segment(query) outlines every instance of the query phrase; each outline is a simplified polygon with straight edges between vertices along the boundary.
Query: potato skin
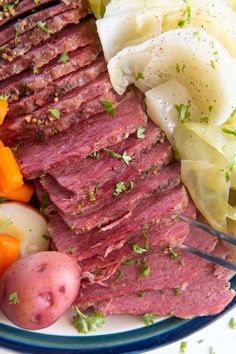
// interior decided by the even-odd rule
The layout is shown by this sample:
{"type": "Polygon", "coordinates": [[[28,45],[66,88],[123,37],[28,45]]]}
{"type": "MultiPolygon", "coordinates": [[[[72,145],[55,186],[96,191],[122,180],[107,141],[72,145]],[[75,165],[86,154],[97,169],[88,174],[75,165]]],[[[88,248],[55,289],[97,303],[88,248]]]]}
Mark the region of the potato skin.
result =
{"type": "Polygon", "coordinates": [[[10,267],[4,274],[0,281],[0,307],[2,311],[9,320],[20,327],[32,330],[38,330],[49,326],[62,316],[73,303],[79,291],[81,270],[75,259],[67,255],[57,252],[48,251],[35,254],[19,260],[10,267]],[[10,305],[9,296],[16,291],[20,303],[10,305]]]}

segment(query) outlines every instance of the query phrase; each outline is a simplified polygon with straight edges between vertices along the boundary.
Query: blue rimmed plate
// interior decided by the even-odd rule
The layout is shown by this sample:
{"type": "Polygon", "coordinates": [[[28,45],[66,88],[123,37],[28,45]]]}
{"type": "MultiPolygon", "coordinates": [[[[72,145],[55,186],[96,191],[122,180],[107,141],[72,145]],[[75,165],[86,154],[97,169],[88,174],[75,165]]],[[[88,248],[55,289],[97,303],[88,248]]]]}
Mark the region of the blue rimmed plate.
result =
{"type": "MultiPolygon", "coordinates": [[[[112,316],[107,318],[106,325],[95,335],[79,336],[70,324],[70,313],[52,326],[44,330],[33,332],[20,329],[15,327],[4,318],[0,316],[0,346],[10,348],[20,352],[37,354],[56,353],[72,354],[77,353],[109,354],[116,353],[132,353],[146,351],[169,344],[195,332],[200,329],[209,325],[236,305],[236,296],[225,310],[220,314],[216,316],[198,317],[191,320],[183,320],[172,317],[167,319],[161,320],[153,325],[144,327],[141,317],[112,316]]],[[[231,287],[236,290],[236,275],[231,280],[231,287]]]]}

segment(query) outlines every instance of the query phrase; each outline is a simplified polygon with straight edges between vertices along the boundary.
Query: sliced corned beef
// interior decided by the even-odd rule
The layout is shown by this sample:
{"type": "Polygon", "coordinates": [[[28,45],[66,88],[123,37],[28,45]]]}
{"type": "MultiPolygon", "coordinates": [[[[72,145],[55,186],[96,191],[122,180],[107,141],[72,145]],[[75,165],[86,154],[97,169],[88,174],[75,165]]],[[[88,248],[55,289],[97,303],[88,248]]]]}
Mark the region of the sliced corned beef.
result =
{"type": "MultiPolygon", "coordinates": [[[[111,276],[112,273],[115,272],[120,265],[122,261],[131,260],[138,254],[134,252],[135,246],[140,253],[146,254],[145,249],[151,251],[163,250],[169,248],[173,248],[182,243],[189,234],[190,229],[188,224],[182,221],[174,219],[172,216],[168,215],[158,224],[145,229],[145,227],[133,237],[122,247],[115,249],[106,256],[106,253],[97,255],[93,257],[80,262],[80,266],[82,270],[82,277],[90,282],[99,282],[104,280],[111,276]]],[[[192,202],[190,201],[188,208],[178,211],[183,214],[194,218],[196,215],[196,210],[192,202]]]]}
{"type": "MultiPolygon", "coordinates": [[[[151,313],[163,316],[173,315],[177,317],[186,318],[190,318],[194,316],[198,316],[215,315],[222,311],[234,297],[234,291],[229,289],[230,285],[228,278],[231,273],[225,268],[206,262],[200,270],[197,276],[189,283],[187,287],[182,289],[178,287],[174,289],[163,289],[160,291],[152,290],[146,291],[141,295],[137,293],[122,297],[113,298],[96,305],[96,310],[100,310],[105,314],[120,314],[143,315],[147,313],[151,313]],[[218,275],[220,272],[221,276],[218,275]]],[[[230,252],[220,242],[219,246],[222,255],[222,250],[226,258],[230,252]]],[[[175,277],[176,274],[174,269],[173,276],[175,277]]]]}
{"type": "Polygon", "coordinates": [[[77,123],[81,120],[80,113],[83,102],[93,98],[100,94],[104,94],[111,89],[111,85],[108,73],[106,72],[101,74],[93,81],[81,87],[77,86],[74,90],[70,92],[55,103],[53,102],[38,109],[28,115],[6,120],[4,125],[1,128],[1,135],[6,144],[6,137],[8,143],[12,142],[16,142],[18,137],[21,141],[39,136],[41,139],[57,134],[58,132],[62,132],[69,128],[73,123],[77,123]],[[53,110],[57,110],[60,116],[61,117],[53,116],[53,110]]]}
{"type": "MultiPolygon", "coordinates": [[[[163,144],[158,144],[152,148],[150,152],[145,153],[141,156],[140,160],[132,161],[128,166],[121,160],[122,165],[118,173],[114,173],[107,183],[102,182],[101,184],[97,183],[93,186],[90,185],[87,190],[79,190],[76,196],[64,189],[58,184],[55,181],[52,177],[48,176],[42,178],[41,181],[44,188],[49,194],[51,200],[63,214],[69,215],[76,214],[83,214],[83,218],[95,213],[99,213],[104,206],[111,205],[120,198],[114,196],[115,188],[116,184],[122,181],[125,183],[127,190],[123,195],[130,194],[126,197],[129,198],[133,192],[131,189],[136,188],[136,179],[138,185],[139,181],[138,176],[155,173],[168,164],[172,156],[172,149],[169,143],[167,142],[163,144]],[[89,199],[89,194],[94,191],[95,200],[91,203],[89,199]],[[78,209],[78,204],[82,206],[78,209]]],[[[113,217],[115,218],[118,216],[114,208],[113,211],[113,217]]],[[[124,207],[121,213],[125,213],[124,207]]],[[[78,180],[80,177],[78,174],[78,180]]]]}
{"type": "Polygon", "coordinates": [[[89,14],[89,8],[82,7],[68,10],[53,17],[43,22],[39,21],[37,26],[31,30],[20,35],[16,34],[15,38],[10,41],[4,46],[3,53],[7,53],[9,55],[14,59],[27,53],[31,48],[36,46],[42,42],[50,38],[52,34],[55,34],[60,31],[65,27],[70,24],[78,24],[82,18],[89,14]],[[42,25],[44,27],[38,27],[42,25]]]}
{"type": "Polygon", "coordinates": [[[50,139],[39,143],[29,142],[17,150],[16,155],[18,161],[22,172],[26,178],[34,178],[46,172],[51,168],[60,163],[64,163],[67,159],[72,158],[82,159],[88,156],[94,151],[98,151],[109,146],[117,143],[126,138],[136,130],[138,126],[146,126],[146,116],[142,109],[142,95],[138,92],[134,90],[135,94],[131,95],[127,94],[126,98],[118,105],[115,116],[108,113],[99,114],[84,121],[80,124],[75,125],[62,134],[57,134],[50,139]]]}
{"type": "MultiPolygon", "coordinates": [[[[25,93],[25,94],[29,95],[33,92],[37,92],[42,90],[49,84],[61,77],[79,69],[89,64],[95,60],[101,51],[101,47],[95,37],[95,33],[91,33],[91,37],[94,43],[78,49],[67,54],[68,56],[68,61],[64,63],[59,62],[60,56],[59,56],[53,60],[48,64],[44,66],[40,69],[39,73],[35,74],[28,70],[21,73],[6,80],[3,80],[0,84],[0,92],[6,94],[19,96],[25,93]]],[[[88,39],[89,44],[90,39],[88,39]]]]}
{"type": "MultiPolygon", "coordinates": [[[[65,161],[65,163],[51,170],[50,173],[59,184],[63,187],[78,195],[80,189],[82,194],[91,188],[95,188],[97,184],[101,185],[107,182],[112,178],[119,173],[120,170],[125,168],[122,160],[113,158],[111,155],[104,151],[99,151],[100,158],[94,158],[91,156],[84,160],[80,161],[76,160],[77,159],[65,161]]],[[[109,149],[121,155],[125,152],[132,158],[131,164],[140,159],[141,154],[146,151],[147,151],[162,138],[162,134],[161,129],[149,121],[146,127],[144,139],[137,139],[137,131],[127,139],[123,140],[117,144],[109,147],[109,149]]]]}
{"type": "Polygon", "coordinates": [[[2,46],[6,43],[15,38],[16,30],[19,35],[28,31],[37,26],[38,21],[44,21],[57,15],[58,14],[73,8],[80,7],[86,7],[87,1],[78,1],[77,4],[75,2],[68,5],[61,3],[40,11],[38,11],[22,19],[10,24],[0,31],[0,45],[2,46]]]}
{"type": "MultiPolygon", "coordinates": [[[[14,6],[15,14],[8,17],[3,18],[0,22],[0,26],[2,26],[7,23],[11,21],[12,19],[31,11],[43,5],[54,1],[52,0],[40,0],[40,2],[29,0],[24,0],[22,1],[21,1],[17,4],[14,6]]],[[[72,0],[75,1],[77,0],[72,0]]]]}
{"type": "MultiPolygon", "coordinates": [[[[89,65],[72,73],[61,78],[53,82],[40,91],[31,96],[25,97],[15,102],[10,103],[8,112],[7,117],[11,118],[15,118],[32,112],[36,110],[37,108],[42,107],[47,104],[62,97],[68,92],[76,88],[87,84],[97,78],[97,76],[106,70],[106,64],[104,59],[101,55],[96,61],[89,65]]],[[[6,125],[11,123],[6,120],[6,125]]]]}
{"type": "MultiPolygon", "coordinates": [[[[67,253],[70,247],[74,250],[73,254],[79,261],[85,259],[90,258],[97,254],[105,253],[106,256],[114,250],[122,247],[127,240],[137,235],[142,229],[144,224],[150,227],[153,225],[159,225],[162,219],[176,211],[185,209],[188,204],[188,196],[185,189],[182,187],[177,187],[171,191],[162,192],[159,196],[154,196],[146,200],[137,207],[133,212],[132,218],[125,220],[111,229],[109,227],[105,229],[95,229],[89,232],[78,235],[64,223],[60,217],[54,216],[49,223],[50,234],[55,245],[60,252],[67,253]]],[[[169,182],[166,180],[165,184],[169,182]]]]}
{"type": "Polygon", "coordinates": [[[66,52],[70,52],[75,50],[80,47],[86,46],[87,44],[91,43],[91,35],[95,30],[95,23],[93,19],[91,19],[77,25],[70,25],[58,33],[53,36],[49,39],[43,44],[36,47],[28,52],[23,56],[18,58],[11,63],[3,64],[0,68],[0,80],[3,80],[13,75],[15,75],[30,67],[40,68],[55,58],[60,54],[66,52]]]}

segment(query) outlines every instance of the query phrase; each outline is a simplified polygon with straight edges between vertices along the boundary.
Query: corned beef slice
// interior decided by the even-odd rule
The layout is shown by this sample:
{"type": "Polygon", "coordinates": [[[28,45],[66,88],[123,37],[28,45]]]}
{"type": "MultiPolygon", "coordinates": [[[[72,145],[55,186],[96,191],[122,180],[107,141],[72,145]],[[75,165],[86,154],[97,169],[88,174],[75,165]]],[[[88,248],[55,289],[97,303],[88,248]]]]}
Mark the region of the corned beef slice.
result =
{"type": "Polygon", "coordinates": [[[49,223],[49,227],[53,242],[59,251],[66,253],[71,246],[74,250],[74,255],[78,260],[78,261],[92,257],[97,254],[106,253],[107,255],[115,249],[122,246],[127,240],[135,236],[141,231],[144,224],[150,227],[153,225],[159,225],[161,220],[167,216],[177,211],[185,209],[188,204],[188,197],[186,191],[183,187],[177,187],[170,192],[169,190],[160,194],[147,199],[137,206],[130,217],[111,229],[111,228],[100,229],[98,228],[86,233],[81,234],[77,234],[66,225],[58,216],[54,216],[49,223]]]}
{"type": "MultiPolygon", "coordinates": [[[[229,290],[230,284],[228,279],[231,272],[225,269],[205,261],[204,265],[199,271],[196,277],[191,280],[186,288],[177,290],[175,289],[163,289],[160,291],[151,290],[143,292],[145,296],[141,297],[136,293],[122,297],[112,298],[95,306],[96,310],[100,310],[105,314],[121,314],[142,315],[146,313],[152,313],[163,316],[173,315],[177,317],[188,318],[195,316],[214,315],[222,311],[234,297],[234,290],[229,290]]],[[[228,256],[229,252],[220,242],[216,253],[220,250],[221,255],[228,256]]],[[[176,274],[174,270],[173,275],[176,274]]]]}
{"type": "MultiPolygon", "coordinates": [[[[85,198],[82,208],[78,199],[70,207],[70,201],[68,201],[67,205],[68,211],[64,207],[62,212],[60,214],[66,223],[76,232],[81,232],[88,231],[95,227],[101,227],[101,226],[114,221],[115,225],[121,222],[123,218],[126,219],[130,218],[135,207],[146,198],[153,194],[158,194],[162,189],[169,185],[175,185],[179,183],[179,179],[176,170],[173,172],[165,169],[157,175],[152,175],[145,178],[140,177],[136,179],[134,178],[133,184],[127,183],[128,193],[124,192],[118,196],[114,196],[112,192],[115,192],[116,184],[109,184],[96,193],[96,188],[95,191],[96,201],[90,201],[88,196],[85,198]],[[170,175],[172,173],[173,177],[170,181],[170,175]]],[[[158,169],[162,166],[169,162],[172,155],[172,151],[170,145],[167,148],[160,151],[160,156],[153,154],[154,150],[149,153],[152,157],[151,161],[143,160],[150,163],[149,170],[153,167],[158,169]]]]}
{"type": "Polygon", "coordinates": [[[66,52],[70,52],[75,50],[80,47],[86,46],[87,44],[91,43],[89,39],[90,33],[95,31],[95,22],[92,18],[91,20],[87,20],[80,24],[76,25],[70,25],[58,33],[53,36],[41,45],[38,46],[26,53],[24,56],[16,58],[12,63],[3,64],[0,68],[0,80],[3,80],[13,75],[18,74],[29,67],[33,67],[40,68],[55,58],[60,54],[66,52]]]}
{"type": "MultiPolygon", "coordinates": [[[[163,144],[159,144],[150,151],[142,155],[140,160],[132,161],[128,166],[122,161],[120,162],[122,165],[118,174],[114,172],[107,183],[102,182],[101,184],[95,181],[95,185],[90,185],[87,189],[79,190],[76,196],[64,189],[51,177],[50,176],[42,177],[41,181],[44,188],[48,193],[52,202],[65,214],[78,214],[83,213],[83,216],[87,216],[92,213],[97,212],[104,206],[115,201],[113,194],[114,193],[116,184],[122,181],[127,185],[128,192],[130,195],[133,191],[129,191],[131,182],[135,189],[136,181],[139,175],[155,173],[163,167],[167,165],[172,157],[172,150],[170,145],[167,142],[163,144]],[[91,191],[95,191],[96,199],[92,204],[89,200],[89,194],[91,191]],[[83,202],[82,208],[78,208],[78,203],[83,202]]],[[[80,175],[78,175],[78,179],[80,179],[80,175]]]]}
{"type": "Polygon", "coordinates": [[[32,14],[7,26],[1,30],[0,35],[0,46],[2,46],[6,43],[15,38],[16,32],[17,31],[19,35],[24,33],[28,31],[37,26],[38,21],[44,21],[68,10],[78,7],[86,7],[87,1],[78,1],[77,4],[75,2],[68,5],[62,3],[50,7],[32,14]]]}
{"type": "Polygon", "coordinates": [[[138,126],[146,126],[146,117],[141,106],[141,95],[136,91],[135,97],[127,96],[117,108],[116,116],[112,117],[109,113],[100,114],[82,122],[81,124],[73,126],[64,133],[53,136],[50,140],[37,143],[30,142],[17,150],[16,155],[22,172],[26,178],[34,178],[46,172],[51,168],[71,158],[83,159],[93,152],[117,143],[131,134],[136,130],[138,126]]]}
{"type": "MultiPolygon", "coordinates": [[[[42,107],[55,99],[55,97],[61,98],[68,92],[76,88],[87,84],[92,81],[96,79],[97,76],[106,70],[106,64],[103,57],[101,55],[96,61],[89,65],[72,73],[61,78],[53,82],[40,91],[31,96],[25,97],[12,104],[9,104],[9,109],[6,117],[12,118],[16,118],[28,113],[34,112],[37,108],[42,107]]],[[[8,129],[10,129],[9,126],[12,123],[13,119],[11,119],[11,123],[5,122],[8,123],[8,129]]]]}
{"type": "Polygon", "coordinates": [[[52,103],[42,107],[33,112],[30,117],[37,120],[37,124],[27,120],[28,116],[17,117],[13,119],[6,120],[6,122],[2,128],[1,136],[5,136],[4,142],[7,136],[8,141],[17,141],[18,136],[20,137],[20,141],[31,138],[39,135],[41,139],[59,132],[63,132],[75,122],[77,123],[82,118],[79,114],[81,110],[83,102],[93,98],[100,94],[106,94],[111,88],[111,84],[107,72],[103,73],[92,82],[80,87],[78,86],[68,94],[60,99],[57,103],[52,103]],[[53,116],[50,111],[52,109],[57,109],[60,113],[60,119],[53,116]]]}
{"type": "MultiPolygon", "coordinates": [[[[53,0],[40,0],[40,2],[35,3],[37,2],[30,0],[22,0],[24,1],[20,1],[14,8],[15,12],[15,14],[16,15],[7,17],[0,21],[0,26],[2,26],[7,23],[11,21],[12,19],[31,11],[45,4],[47,4],[53,2],[53,0]]],[[[75,2],[78,0],[74,0],[71,2],[75,2]]]]}
{"type": "MultiPolygon", "coordinates": [[[[3,80],[0,84],[0,92],[10,95],[16,95],[18,96],[24,94],[24,93],[28,95],[34,92],[40,91],[45,88],[48,84],[52,83],[59,78],[72,72],[84,67],[89,64],[96,59],[101,50],[101,47],[95,37],[94,39],[94,43],[78,49],[67,54],[69,59],[66,63],[59,62],[59,56],[41,68],[39,74],[34,74],[28,70],[21,73],[6,80],[3,80]]],[[[90,36],[92,40],[96,33],[91,33],[90,36]]],[[[88,45],[90,40],[88,37],[88,45]]]]}
{"type": "Polygon", "coordinates": [[[43,29],[38,27],[38,26],[31,30],[21,35],[7,43],[7,44],[3,51],[11,55],[14,59],[27,53],[31,48],[36,46],[43,41],[45,41],[51,37],[52,33],[56,34],[56,33],[60,31],[65,27],[70,24],[78,24],[81,18],[85,17],[89,12],[87,8],[75,8],[77,9],[72,9],[59,14],[54,17],[43,23],[44,26],[47,26],[47,31],[43,30],[43,29]]]}

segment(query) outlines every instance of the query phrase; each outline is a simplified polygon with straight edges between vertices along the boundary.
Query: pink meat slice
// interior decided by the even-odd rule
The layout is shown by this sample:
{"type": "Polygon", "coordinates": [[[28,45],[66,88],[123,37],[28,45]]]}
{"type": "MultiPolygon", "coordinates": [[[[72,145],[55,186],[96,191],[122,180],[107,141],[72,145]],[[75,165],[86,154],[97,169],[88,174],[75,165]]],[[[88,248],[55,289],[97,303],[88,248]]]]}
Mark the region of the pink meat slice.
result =
{"type": "Polygon", "coordinates": [[[149,198],[139,205],[133,212],[132,218],[123,219],[121,222],[111,228],[100,229],[98,228],[86,233],[81,234],[77,234],[66,225],[57,215],[52,218],[49,223],[49,229],[54,243],[59,252],[68,253],[68,249],[73,249],[73,254],[79,262],[80,261],[92,257],[98,254],[106,253],[107,255],[116,249],[120,248],[125,244],[127,240],[135,236],[142,231],[143,224],[147,224],[150,228],[153,225],[159,225],[161,220],[166,216],[188,207],[188,196],[185,189],[181,186],[179,186],[170,191],[164,192],[159,195],[149,198]]]}
{"type": "Polygon", "coordinates": [[[60,163],[64,163],[67,159],[72,158],[82,159],[88,156],[94,151],[98,151],[109,146],[117,143],[123,139],[127,138],[131,134],[140,126],[142,127],[146,126],[146,116],[143,111],[141,103],[142,99],[141,94],[134,90],[131,94],[127,94],[126,98],[118,105],[115,118],[112,118],[110,113],[104,113],[91,118],[82,122],[81,124],[75,125],[62,134],[57,134],[50,139],[39,143],[30,143],[26,144],[17,150],[16,156],[22,172],[26,178],[34,178],[48,171],[53,167],[60,163]]]}
{"type": "MultiPolygon", "coordinates": [[[[234,291],[230,289],[229,277],[232,273],[224,268],[205,261],[198,273],[189,283],[188,286],[181,289],[161,289],[161,291],[151,290],[145,291],[142,297],[137,293],[122,297],[118,297],[99,303],[95,306],[96,310],[101,310],[105,315],[114,314],[119,314],[142,315],[146,313],[153,313],[162,316],[172,315],[183,318],[191,318],[195,316],[215,315],[219,313],[228,305],[235,295],[234,291]]],[[[221,242],[214,253],[224,255],[225,259],[229,257],[230,251],[221,242]]]]}
{"type": "Polygon", "coordinates": [[[73,51],[90,43],[88,40],[90,33],[95,31],[95,23],[93,19],[91,20],[87,20],[80,24],[76,25],[70,25],[58,33],[53,36],[41,45],[37,46],[33,49],[28,52],[23,56],[18,58],[9,64],[3,64],[0,68],[0,80],[4,80],[13,75],[19,74],[24,70],[30,67],[35,67],[40,68],[55,58],[61,53],[73,51]]]}

